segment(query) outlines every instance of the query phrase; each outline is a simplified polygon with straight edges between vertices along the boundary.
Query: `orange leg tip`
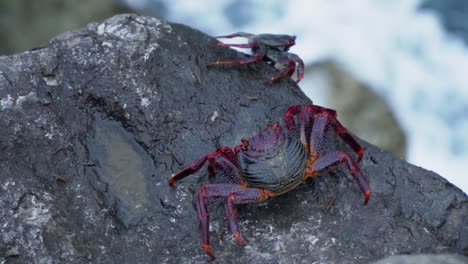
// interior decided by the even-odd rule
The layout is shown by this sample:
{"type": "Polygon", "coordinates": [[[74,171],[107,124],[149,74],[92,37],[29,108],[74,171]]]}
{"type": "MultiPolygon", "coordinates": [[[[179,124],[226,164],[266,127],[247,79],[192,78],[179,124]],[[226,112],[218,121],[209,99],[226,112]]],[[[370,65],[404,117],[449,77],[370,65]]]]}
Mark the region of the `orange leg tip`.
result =
{"type": "Polygon", "coordinates": [[[235,233],[234,236],[236,240],[237,240],[239,244],[244,245],[246,244],[245,240],[243,240],[243,239],[239,233],[235,233]]]}
{"type": "Polygon", "coordinates": [[[211,251],[210,246],[207,244],[203,244],[203,246],[202,246],[207,255],[208,255],[212,258],[214,259],[215,258],[212,252],[211,251]]]}
{"type": "Polygon", "coordinates": [[[357,162],[360,162],[363,156],[363,149],[360,149],[357,154],[358,154],[358,157],[357,162]]]}
{"type": "Polygon", "coordinates": [[[370,198],[371,193],[372,192],[368,191],[363,195],[365,196],[364,205],[368,205],[367,204],[370,198]]]}
{"type": "Polygon", "coordinates": [[[171,175],[171,176],[168,181],[170,186],[172,186],[170,187],[174,186],[175,180],[173,176],[175,175],[171,175]]]}
{"type": "Polygon", "coordinates": [[[209,63],[205,66],[208,67],[214,66],[220,64],[219,61],[217,61],[209,63]]]}

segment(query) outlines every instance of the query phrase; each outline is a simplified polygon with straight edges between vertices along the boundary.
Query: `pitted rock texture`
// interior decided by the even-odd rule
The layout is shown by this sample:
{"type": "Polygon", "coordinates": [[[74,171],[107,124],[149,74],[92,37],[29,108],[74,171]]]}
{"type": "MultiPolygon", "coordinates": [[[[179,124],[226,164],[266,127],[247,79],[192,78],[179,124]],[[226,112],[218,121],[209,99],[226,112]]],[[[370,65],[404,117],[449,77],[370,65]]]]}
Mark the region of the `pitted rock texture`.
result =
{"type": "Polygon", "coordinates": [[[438,255],[424,254],[419,254],[417,255],[395,255],[385,258],[374,263],[375,264],[426,264],[430,263],[445,264],[464,264],[468,263],[468,258],[464,256],[460,255],[452,254],[445,254],[447,255],[442,254],[438,255]]]}
{"type": "MultiPolygon", "coordinates": [[[[193,204],[193,195],[208,178],[205,168],[170,189],[167,178],[202,153],[226,145],[234,146],[268,124],[281,121],[282,115],[289,105],[311,103],[292,80],[285,78],[271,85],[263,82],[276,71],[265,63],[206,68],[207,63],[221,59],[235,59],[245,55],[226,48],[214,48],[216,40],[188,27],[152,18],[130,15],[119,15],[100,23],[93,23],[84,28],[59,35],[46,46],[16,55],[0,57],[0,263],[204,263],[210,260],[201,249],[197,219],[193,204]]],[[[451,253],[468,254],[468,202],[465,194],[436,174],[409,164],[363,141],[366,150],[363,160],[359,164],[374,190],[369,204],[364,207],[362,195],[346,169],[341,167],[306,182],[291,192],[265,202],[238,207],[242,235],[248,242],[243,248],[232,238],[220,206],[211,204],[211,242],[217,263],[367,263],[390,255],[420,253],[451,253]]],[[[331,133],[329,149],[339,148],[352,153],[331,133]]]]}

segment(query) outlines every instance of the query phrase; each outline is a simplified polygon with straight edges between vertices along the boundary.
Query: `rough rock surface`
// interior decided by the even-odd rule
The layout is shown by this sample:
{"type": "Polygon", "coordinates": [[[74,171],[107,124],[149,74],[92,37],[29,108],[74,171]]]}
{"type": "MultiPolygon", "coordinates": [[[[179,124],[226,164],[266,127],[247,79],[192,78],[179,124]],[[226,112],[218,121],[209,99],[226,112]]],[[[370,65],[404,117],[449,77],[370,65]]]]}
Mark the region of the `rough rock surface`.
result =
{"type": "Polygon", "coordinates": [[[468,263],[468,258],[464,256],[460,255],[450,254],[433,255],[429,254],[420,254],[418,255],[396,255],[385,258],[374,263],[375,264],[464,264],[468,263]]]}
{"type": "MultiPolygon", "coordinates": [[[[213,48],[214,39],[190,28],[152,18],[121,14],[101,23],[93,23],[82,29],[62,34],[42,48],[0,59],[0,263],[203,263],[209,260],[200,247],[197,218],[193,206],[193,194],[207,178],[204,169],[171,189],[167,183],[168,176],[199,155],[220,145],[236,145],[242,137],[250,136],[264,126],[279,121],[288,105],[311,103],[291,80],[283,79],[270,86],[262,82],[276,72],[267,63],[206,69],[206,63],[219,59],[244,56],[228,48],[213,48]]],[[[241,232],[249,244],[244,247],[237,245],[229,232],[221,207],[211,206],[211,238],[213,250],[219,263],[365,263],[396,254],[427,253],[468,253],[468,204],[466,195],[436,174],[414,166],[364,142],[366,153],[360,165],[374,191],[368,206],[362,206],[363,196],[345,169],[339,168],[309,181],[288,193],[266,202],[239,207],[241,232]]],[[[329,142],[340,142],[331,134],[329,142]]]]}

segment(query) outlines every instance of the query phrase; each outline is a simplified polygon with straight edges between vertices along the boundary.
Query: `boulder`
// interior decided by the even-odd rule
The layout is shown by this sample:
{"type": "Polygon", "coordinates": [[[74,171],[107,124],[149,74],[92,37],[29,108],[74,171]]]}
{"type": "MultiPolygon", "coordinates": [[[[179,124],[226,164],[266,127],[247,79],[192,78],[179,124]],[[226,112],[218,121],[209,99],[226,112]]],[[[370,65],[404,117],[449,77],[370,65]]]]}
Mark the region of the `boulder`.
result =
{"type": "MultiPolygon", "coordinates": [[[[170,188],[167,178],[202,153],[227,145],[236,146],[242,137],[248,137],[266,125],[281,121],[282,115],[289,105],[312,103],[292,80],[284,78],[270,85],[263,82],[277,71],[266,63],[206,68],[206,64],[215,60],[239,58],[244,55],[227,48],[214,48],[215,39],[191,28],[153,18],[131,15],[119,15],[102,22],[92,23],[81,29],[61,34],[42,47],[16,55],[0,57],[0,263],[203,263],[210,260],[201,248],[197,218],[193,205],[193,195],[204,182],[217,180],[208,178],[205,168],[170,188]]],[[[212,249],[218,263],[365,263],[396,254],[429,253],[451,253],[468,254],[468,204],[466,195],[437,174],[410,164],[361,140],[365,150],[364,159],[358,164],[368,179],[373,191],[369,205],[362,206],[363,197],[347,170],[341,167],[309,180],[290,192],[262,203],[238,206],[240,229],[248,245],[239,246],[230,234],[221,206],[210,204],[212,249]]],[[[352,153],[337,137],[331,134],[328,147],[352,153]]]]}
{"type": "Polygon", "coordinates": [[[376,146],[392,153],[401,158],[406,158],[406,136],[401,125],[392,111],[390,106],[381,95],[377,94],[371,86],[360,80],[355,76],[347,71],[338,63],[332,60],[325,60],[313,64],[306,68],[307,84],[313,84],[313,87],[307,87],[308,91],[313,90],[325,94],[326,105],[338,111],[342,124],[359,137],[376,146]]]}

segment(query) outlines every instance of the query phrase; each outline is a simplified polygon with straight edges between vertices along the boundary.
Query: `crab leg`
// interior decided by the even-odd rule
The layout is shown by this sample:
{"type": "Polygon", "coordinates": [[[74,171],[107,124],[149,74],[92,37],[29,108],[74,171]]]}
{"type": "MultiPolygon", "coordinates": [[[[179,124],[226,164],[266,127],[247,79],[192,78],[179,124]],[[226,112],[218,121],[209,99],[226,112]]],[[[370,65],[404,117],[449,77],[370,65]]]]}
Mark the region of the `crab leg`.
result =
{"type": "Polygon", "coordinates": [[[238,163],[237,158],[229,147],[229,152],[212,156],[208,158],[209,165],[208,168],[209,172],[213,175],[217,174],[218,171],[220,171],[219,175],[225,178],[229,183],[236,184],[244,185],[244,182],[241,176],[241,173],[238,167],[238,163]],[[229,156],[230,153],[233,156],[229,156]]]}
{"type": "Polygon", "coordinates": [[[256,62],[261,60],[263,58],[259,56],[251,56],[253,57],[248,57],[244,59],[239,60],[227,61],[215,61],[211,63],[207,64],[207,66],[218,65],[227,65],[240,64],[240,65],[244,64],[248,64],[256,62]]]}
{"type": "Polygon", "coordinates": [[[169,179],[169,186],[173,186],[175,182],[180,180],[198,171],[205,163],[210,155],[212,155],[212,152],[209,152],[200,156],[193,161],[186,167],[177,173],[172,174],[169,179]]]}
{"type": "Polygon", "coordinates": [[[245,242],[241,237],[238,225],[237,212],[234,205],[237,204],[244,204],[248,203],[261,202],[273,196],[273,193],[265,190],[253,188],[245,188],[245,187],[241,189],[234,192],[230,193],[226,200],[224,205],[225,211],[226,216],[229,222],[229,225],[232,233],[236,239],[240,244],[245,244],[245,242]]]}
{"type": "Polygon", "coordinates": [[[283,64],[287,65],[285,69],[282,70],[279,74],[274,76],[270,78],[267,82],[272,82],[282,77],[287,75],[290,76],[293,74],[296,66],[295,67],[295,62],[291,61],[281,60],[280,63],[283,64]]]}
{"type": "Polygon", "coordinates": [[[200,190],[197,195],[196,207],[199,223],[200,232],[201,236],[202,246],[204,250],[210,257],[215,258],[210,248],[209,235],[209,213],[205,203],[212,202],[223,198],[223,193],[231,186],[227,186],[219,184],[204,184],[200,190]]]}
{"type": "Polygon", "coordinates": [[[330,120],[337,120],[330,117],[324,112],[317,115],[313,126],[310,141],[311,151],[315,154],[311,168],[306,170],[304,178],[307,178],[311,176],[320,174],[324,170],[330,167],[345,163],[354,179],[358,185],[365,198],[364,204],[367,204],[370,196],[370,188],[364,176],[352,158],[347,154],[341,151],[336,151],[322,156],[318,156],[324,152],[325,134],[330,120]]]}
{"type": "MultiPolygon", "coordinates": [[[[209,152],[202,155],[197,158],[193,161],[186,167],[180,171],[172,175],[169,179],[169,185],[173,186],[175,182],[180,180],[198,171],[204,165],[207,160],[209,161],[209,169],[211,173],[215,173],[216,169],[229,167],[231,169],[236,169],[234,170],[226,170],[229,171],[238,171],[236,164],[237,164],[237,159],[233,151],[230,147],[225,147],[217,150],[213,152],[209,152]]],[[[241,180],[238,172],[236,175],[228,174],[223,174],[233,181],[238,182],[241,180]]]]}
{"type": "Polygon", "coordinates": [[[252,55],[252,56],[244,58],[244,59],[228,61],[217,61],[207,64],[207,66],[217,65],[236,64],[248,64],[256,62],[262,60],[265,54],[264,52],[259,52],[257,53],[252,55]]]}
{"type": "Polygon", "coordinates": [[[297,55],[292,53],[288,53],[288,55],[280,58],[281,59],[277,62],[284,65],[287,65],[285,69],[281,71],[278,75],[276,75],[269,79],[269,82],[273,82],[275,80],[287,75],[290,76],[294,73],[297,64],[297,83],[303,78],[304,72],[304,64],[302,60],[297,55]]]}
{"type": "Polygon", "coordinates": [[[338,135],[345,142],[357,153],[358,157],[357,162],[360,162],[363,156],[363,153],[364,149],[349,132],[338,120],[334,119],[333,118],[333,122],[335,123],[335,130],[338,135]]]}
{"type": "Polygon", "coordinates": [[[198,218],[200,222],[200,227],[202,246],[205,251],[210,257],[215,258],[211,251],[209,239],[209,213],[206,204],[211,202],[220,201],[224,201],[224,207],[226,216],[228,220],[230,229],[237,241],[241,244],[245,244],[245,241],[241,237],[238,225],[237,213],[235,209],[234,204],[257,202],[263,201],[273,195],[270,192],[259,189],[250,189],[240,185],[230,184],[204,184],[197,195],[197,201],[196,205],[198,218]]]}
{"type": "Polygon", "coordinates": [[[313,105],[312,108],[319,110],[327,116],[328,116],[329,120],[331,121],[336,133],[337,133],[339,137],[343,139],[343,141],[349,145],[358,156],[357,162],[358,160],[358,162],[362,159],[363,155],[363,148],[349,132],[338,120],[337,118],[337,114],[335,110],[326,108],[325,107],[317,106],[313,105]]]}
{"type": "Polygon", "coordinates": [[[217,47],[221,46],[230,47],[247,48],[257,47],[255,46],[257,45],[248,44],[250,43],[244,44],[229,44],[220,42],[214,45],[217,47]]]}
{"type": "MultiPolygon", "coordinates": [[[[341,138],[357,153],[358,157],[357,161],[359,162],[363,156],[363,148],[342,124],[337,119],[337,114],[335,110],[316,105],[308,105],[304,106],[300,105],[296,105],[289,107],[283,117],[283,119],[289,131],[296,129],[296,125],[294,116],[301,112],[300,120],[301,126],[301,140],[307,147],[310,139],[308,131],[312,126],[310,122],[314,122],[313,126],[322,128],[318,129],[325,133],[329,126],[332,126],[337,134],[341,138]],[[312,116],[316,116],[314,121],[312,116]],[[306,143],[304,143],[304,138],[305,136],[306,143]]],[[[321,149],[315,149],[316,153],[321,149]]]]}
{"type": "Polygon", "coordinates": [[[250,33],[240,32],[236,32],[238,33],[228,34],[230,35],[218,36],[213,37],[216,38],[229,38],[240,37],[244,37],[249,39],[255,37],[255,35],[250,33]]]}
{"type": "MultiPolygon", "coordinates": [[[[344,142],[349,145],[358,156],[358,162],[362,159],[363,155],[363,148],[349,132],[336,118],[336,111],[334,116],[333,114],[334,110],[332,110],[333,112],[326,111],[323,112],[316,115],[314,126],[323,127],[322,130],[326,131],[329,126],[333,127],[338,136],[343,139],[344,142]]],[[[331,110],[330,108],[326,110],[331,110]]]]}
{"type": "Polygon", "coordinates": [[[289,131],[295,131],[297,128],[295,118],[300,112],[299,121],[298,119],[300,125],[299,130],[300,134],[300,139],[302,143],[306,148],[310,156],[312,154],[309,142],[310,140],[310,136],[312,128],[312,123],[314,119],[315,111],[305,111],[310,110],[308,106],[303,107],[302,105],[295,105],[290,107],[289,107],[283,117],[284,123],[285,121],[286,126],[289,131]]]}
{"type": "Polygon", "coordinates": [[[314,105],[307,105],[303,107],[302,105],[295,105],[290,107],[289,107],[283,117],[283,119],[289,131],[295,131],[297,128],[295,118],[296,115],[300,114],[298,120],[300,125],[299,129],[300,135],[300,139],[302,143],[306,148],[310,155],[312,151],[310,147],[310,141],[312,128],[314,119],[314,115],[318,112],[314,105]]]}
{"type": "Polygon", "coordinates": [[[341,151],[335,151],[320,157],[314,162],[310,169],[306,170],[305,178],[315,175],[319,174],[325,170],[331,167],[339,165],[344,163],[347,167],[362,193],[364,194],[364,206],[368,203],[370,197],[371,191],[368,183],[366,179],[357,165],[351,157],[347,154],[341,151]]]}
{"type": "Polygon", "coordinates": [[[302,105],[295,105],[290,107],[289,107],[283,116],[283,120],[286,125],[287,129],[290,131],[294,131],[296,130],[296,126],[295,117],[298,113],[300,113],[302,109],[302,105]]]}
{"type": "Polygon", "coordinates": [[[302,60],[298,55],[290,53],[289,55],[290,59],[291,59],[297,63],[297,81],[295,82],[299,83],[299,81],[303,78],[304,74],[304,64],[302,60]]]}

